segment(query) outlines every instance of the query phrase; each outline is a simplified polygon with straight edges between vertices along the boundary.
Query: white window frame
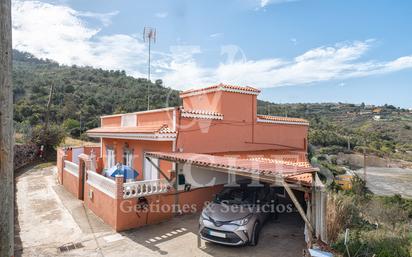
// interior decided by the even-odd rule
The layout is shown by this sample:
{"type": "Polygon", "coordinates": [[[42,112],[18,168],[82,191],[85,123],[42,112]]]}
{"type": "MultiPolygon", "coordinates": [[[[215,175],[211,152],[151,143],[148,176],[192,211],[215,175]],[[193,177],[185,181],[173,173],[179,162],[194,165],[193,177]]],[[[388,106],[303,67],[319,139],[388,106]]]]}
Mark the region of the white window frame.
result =
{"type": "Polygon", "coordinates": [[[106,168],[110,168],[114,166],[115,164],[115,157],[116,157],[114,148],[110,147],[107,147],[106,145],[106,168]]]}
{"type": "Polygon", "coordinates": [[[132,168],[133,168],[134,155],[134,151],[133,149],[125,148],[124,147],[123,154],[123,161],[124,165],[126,165],[132,168]]]}
{"type": "Polygon", "coordinates": [[[135,114],[126,114],[121,116],[121,127],[133,127],[137,126],[137,115],[135,114]]]}

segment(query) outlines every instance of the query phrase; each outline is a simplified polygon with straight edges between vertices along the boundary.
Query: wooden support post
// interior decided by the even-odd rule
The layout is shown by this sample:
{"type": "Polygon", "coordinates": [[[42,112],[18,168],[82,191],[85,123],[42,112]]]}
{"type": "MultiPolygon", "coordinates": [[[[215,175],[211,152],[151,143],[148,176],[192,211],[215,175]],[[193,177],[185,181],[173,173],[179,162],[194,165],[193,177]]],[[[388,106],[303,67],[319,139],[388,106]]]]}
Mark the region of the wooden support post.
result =
{"type": "Polygon", "coordinates": [[[314,233],[314,229],[311,223],[305,213],[305,212],[297,199],[289,185],[289,184],[284,181],[282,181],[282,184],[290,197],[292,201],[298,210],[298,211],[307,225],[310,232],[312,234],[314,233]]]}
{"type": "Polygon", "coordinates": [[[14,188],[13,165],[13,146],[14,142],[13,123],[13,110],[12,87],[12,53],[11,8],[11,0],[1,0],[0,3],[0,180],[1,184],[0,189],[0,256],[8,257],[13,256],[14,252],[14,188]]]}

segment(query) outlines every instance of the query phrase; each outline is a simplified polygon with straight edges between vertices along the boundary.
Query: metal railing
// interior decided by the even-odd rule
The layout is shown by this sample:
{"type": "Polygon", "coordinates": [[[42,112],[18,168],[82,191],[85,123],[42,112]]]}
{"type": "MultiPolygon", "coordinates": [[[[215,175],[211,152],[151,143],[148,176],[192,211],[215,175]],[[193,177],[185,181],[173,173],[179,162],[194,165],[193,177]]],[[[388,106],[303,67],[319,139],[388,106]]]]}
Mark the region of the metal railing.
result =
{"type": "Polygon", "coordinates": [[[142,181],[128,182],[123,184],[123,197],[124,199],[144,196],[156,194],[165,193],[169,191],[170,187],[169,183],[166,180],[162,179],[158,179],[156,180],[146,180],[142,181]]]}
{"type": "Polygon", "coordinates": [[[71,174],[77,177],[79,177],[79,165],[75,163],[65,160],[64,163],[64,170],[65,170],[71,174]]]}
{"type": "Polygon", "coordinates": [[[88,170],[87,173],[87,183],[92,186],[104,193],[113,198],[116,198],[116,183],[115,181],[97,173],[93,171],[88,170]]]}

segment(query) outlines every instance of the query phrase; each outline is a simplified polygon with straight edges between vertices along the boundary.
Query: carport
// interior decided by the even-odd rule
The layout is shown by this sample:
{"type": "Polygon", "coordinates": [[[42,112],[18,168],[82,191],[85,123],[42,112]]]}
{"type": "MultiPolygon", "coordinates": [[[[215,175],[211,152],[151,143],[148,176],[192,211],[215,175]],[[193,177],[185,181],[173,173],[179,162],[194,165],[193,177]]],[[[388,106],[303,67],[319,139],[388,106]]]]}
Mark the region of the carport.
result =
{"type": "MultiPolygon", "coordinates": [[[[314,203],[314,182],[318,169],[313,167],[307,162],[297,162],[283,160],[280,158],[240,158],[221,156],[208,154],[165,152],[145,152],[145,158],[167,179],[166,173],[151,159],[157,159],[172,162],[178,164],[189,165],[219,172],[225,173],[231,176],[237,176],[246,177],[256,181],[260,181],[283,187],[300,214],[308,229],[309,243],[312,241],[312,237],[315,233],[315,227],[314,222],[319,219],[315,216],[322,213],[316,213],[316,209],[314,203]],[[308,206],[306,212],[298,200],[293,190],[305,192],[306,195],[312,194],[312,197],[307,197],[308,206]]],[[[175,189],[178,188],[178,180],[179,172],[178,169],[172,179],[168,179],[170,183],[173,183],[175,189]]]]}

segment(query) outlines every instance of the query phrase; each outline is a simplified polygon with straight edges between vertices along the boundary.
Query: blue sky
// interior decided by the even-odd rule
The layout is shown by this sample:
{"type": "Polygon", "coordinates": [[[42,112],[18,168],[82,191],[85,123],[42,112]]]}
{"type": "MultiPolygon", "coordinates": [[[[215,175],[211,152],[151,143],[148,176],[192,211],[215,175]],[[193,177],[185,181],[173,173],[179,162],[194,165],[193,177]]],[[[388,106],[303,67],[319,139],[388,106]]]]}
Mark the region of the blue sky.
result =
{"type": "Polygon", "coordinates": [[[147,45],[141,41],[143,26],[157,27],[157,41],[153,49],[152,79],[162,78],[166,85],[178,89],[185,89],[219,83],[240,84],[262,88],[261,99],[277,102],[344,102],[378,104],[388,103],[408,108],[412,107],[412,16],[412,1],[335,1],[285,0],[169,1],[95,0],[27,1],[13,0],[13,18],[14,48],[30,52],[39,57],[50,58],[65,64],[87,65],[110,69],[123,69],[133,76],[146,76],[147,45]]]}

